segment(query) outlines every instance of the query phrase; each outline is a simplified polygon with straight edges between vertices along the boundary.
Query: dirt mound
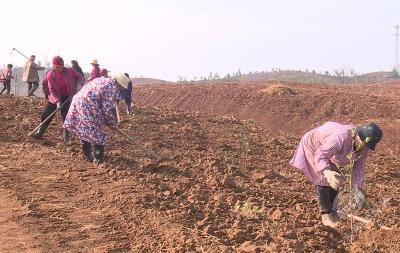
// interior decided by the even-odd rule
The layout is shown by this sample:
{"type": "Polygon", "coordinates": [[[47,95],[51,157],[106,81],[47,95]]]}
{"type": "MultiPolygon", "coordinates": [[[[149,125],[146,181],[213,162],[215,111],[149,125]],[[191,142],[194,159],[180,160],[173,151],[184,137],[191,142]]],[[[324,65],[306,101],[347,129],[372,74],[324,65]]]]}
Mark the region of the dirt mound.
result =
{"type": "Polygon", "coordinates": [[[397,98],[400,94],[400,90],[392,87],[381,86],[377,87],[368,87],[364,85],[334,86],[311,85],[291,83],[271,83],[249,82],[247,83],[211,84],[203,85],[181,85],[141,87],[137,87],[133,93],[135,102],[142,106],[153,106],[188,112],[196,112],[221,116],[233,116],[243,120],[251,120],[265,127],[284,130],[296,134],[300,134],[309,129],[328,120],[358,124],[364,123],[371,120],[378,123],[388,120],[400,119],[400,114],[397,109],[400,104],[397,98]]]}
{"type": "Polygon", "coordinates": [[[260,92],[264,92],[270,95],[294,95],[298,93],[299,92],[294,89],[286,86],[281,85],[277,84],[279,85],[272,85],[264,89],[261,89],[260,92]]]}
{"type": "MultiPolygon", "coordinates": [[[[295,94],[272,95],[261,91],[271,85],[240,85],[232,83],[224,85],[143,87],[135,89],[136,104],[133,116],[124,116],[120,127],[125,133],[138,139],[147,147],[169,159],[158,167],[146,166],[152,162],[138,147],[113,134],[106,148],[106,162],[99,166],[89,164],[81,157],[79,140],[73,139],[70,146],[63,146],[59,114],[41,142],[27,138],[27,133],[37,125],[44,100],[37,98],[23,98],[0,96],[0,187],[3,197],[0,201],[3,217],[0,228],[2,241],[6,241],[11,235],[19,239],[15,245],[0,243],[0,251],[59,252],[259,252],[334,252],[382,250],[388,252],[399,252],[399,230],[384,232],[375,227],[368,229],[346,220],[337,231],[321,226],[313,188],[299,172],[287,164],[300,137],[293,129],[303,130],[316,123],[313,119],[323,105],[324,110],[350,103],[346,110],[350,116],[365,113],[365,120],[377,119],[383,126],[386,140],[373,155],[367,167],[368,198],[377,207],[357,214],[374,220],[380,224],[392,227],[399,223],[399,188],[396,180],[399,176],[399,145],[391,140],[397,135],[398,125],[391,110],[399,105],[395,93],[384,93],[370,89],[364,94],[373,94],[375,101],[370,101],[371,96],[357,96],[358,101],[351,101],[352,96],[338,99],[335,94],[350,95],[353,87],[338,90],[334,88],[314,89],[314,86],[287,84],[291,89],[300,91],[295,94]],[[276,126],[280,116],[280,131],[258,123],[268,119],[271,126],[276,126]],[[300,114],[313,102],[318,108],[309,108],[308,119],[300,114]],[[367,108],[388,109],[381,114],[367,108]],[[245,111],[249,119],[253,116],[252,120],[243,120],[245,111]],[[316,103],[321,97],[325,99],[324,103],[316,103]],[[142,106],[152,102],[157,106],[142,106]],[[291,126],[297,119],[297,127],[291,126]]],[[[324,120],[330,117],[322,114],[318,117],[324,120]]]]}

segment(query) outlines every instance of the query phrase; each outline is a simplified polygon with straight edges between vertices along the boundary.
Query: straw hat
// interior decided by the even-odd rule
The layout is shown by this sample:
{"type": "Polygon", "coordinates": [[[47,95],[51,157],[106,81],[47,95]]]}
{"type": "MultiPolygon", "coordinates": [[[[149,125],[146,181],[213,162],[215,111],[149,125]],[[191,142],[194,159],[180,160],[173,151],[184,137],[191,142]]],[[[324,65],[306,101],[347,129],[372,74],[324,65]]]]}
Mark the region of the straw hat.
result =
{"type": "Polygon", "coordinates": [[[97,59],[95,59],[89,64],[98,65],[99,67],[100,63],[99,65],[97,59]]]}
{"type": "Polygon", "coordinates": [[[128,85],[130,81],[130,80],[124,73],[120,72],[113,72],[111,75],[112,79],[116,80],[120,85],[126,89],[127,89],[128,85]]]}

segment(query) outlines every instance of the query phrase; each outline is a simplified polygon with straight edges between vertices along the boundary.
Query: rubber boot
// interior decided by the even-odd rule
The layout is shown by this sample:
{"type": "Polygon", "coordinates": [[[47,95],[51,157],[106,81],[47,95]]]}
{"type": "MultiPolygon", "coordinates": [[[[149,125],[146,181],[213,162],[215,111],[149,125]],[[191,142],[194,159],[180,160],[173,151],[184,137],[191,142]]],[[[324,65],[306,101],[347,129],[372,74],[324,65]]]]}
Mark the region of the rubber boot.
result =
{"type": "Polygon", "coordinates": [[[85,159],[86,160],[90,162],[94,161],[93,160],[92,152],[91,147],[91,143],[82,141],[81,143],[82,151],[83,154],[85,159]]]}
{"type": "Polygon", "coordinates": [[[94,159],[93,162],[98,163],[102,163],[104,159],[104,146],[102,145],[94,145],[93,156],[94,159]]]}
{"type": "Polygon", "coordinates": [[[65,129],[63,130],[63,134],[64,144],[66,145],[70,144],[70,140],[69,131],[65,129]]]}
{"type": "Polygon", "coordinates": [[[323,225],[328,226],[332,228],[336,228],[339,224],[340,218],[337,214],[333,213],[328,213],[330,214],[322,214],[322,221],[323,225]]]}
{"type": "Polygon", "coordinates": [[[36,132],[31,135],[32,138],[38,139],[42,139],[44,134],[46,131],[48,126],[44,125],[42,125],[36,132]]]}

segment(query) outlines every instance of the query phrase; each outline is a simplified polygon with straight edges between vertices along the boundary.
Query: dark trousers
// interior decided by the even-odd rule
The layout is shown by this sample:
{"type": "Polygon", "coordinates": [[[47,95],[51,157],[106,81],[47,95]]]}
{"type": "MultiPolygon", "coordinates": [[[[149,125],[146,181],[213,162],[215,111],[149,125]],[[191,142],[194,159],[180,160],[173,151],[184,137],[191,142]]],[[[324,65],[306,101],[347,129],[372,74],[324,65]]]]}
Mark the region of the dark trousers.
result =
{"type": "Polygon", "coordinates": [[[332,187],[328,186],[324,186],[316,185],[315,189],[316,189],[317,198],[319,203],[320,207],[321,214],[327,214],[332,213],[337,211],[332,209],[334,209],[334,205],[335,199],[338,195],[338,191],[334,190],[332,187]]]}
{"type": "Polygon", "coordinates": [[[11,86],[11,80],[3,80],[5,81],[1,81],[3,82],[3,86],[4,86],[0,93],[1,95],[6,89],[7,91],[6,95],[7,94],[10,94],[11,86]]]}
{"type": "Polygon", "coordinates": [[[132,108],[131,103],[132,103],[131,99],[127,98],[124,99],[127,107],[127,110],[130,114],[132,112],[132,108]]]}
{"type": "Polygon", "coordinates": [[[27,82],[28,84],[28,96],[30,96],[34,95],[34,93],[37,89],[39,85],[39,83],[37,82],[27,82]]]}
{"type": "MultiPolygon", "coordinates": [[[[41,122],[42,122],[48,117],[57,109],[57,105],[49,102],[47,102],[47,104],[42,113],[41,118],[41,122]]],[[[61,107],[61,113],[64,121],[68,112],[70,104],[70,101],[68,101],[65,105],[61,107]]],[[[43,124],[44,129],[48,129],[47,128],[51,122],[54,117],[54,114],[52,117],[43,124]]],[[[63,97],[65,96],[61,97],[61,104],[69,98],[67,96],[63,97]]]]}
{"type": "MultiPolygon", "coordinates": [[[[129,98],[123,98],[125,102],[126,106],[128,112],[130,113],[132,112],[132,108],[131,103],[132,105],[132,100],[129,98]]],[[[117,103],[121,100],[123,99],[117,99],[117,103]]]]}

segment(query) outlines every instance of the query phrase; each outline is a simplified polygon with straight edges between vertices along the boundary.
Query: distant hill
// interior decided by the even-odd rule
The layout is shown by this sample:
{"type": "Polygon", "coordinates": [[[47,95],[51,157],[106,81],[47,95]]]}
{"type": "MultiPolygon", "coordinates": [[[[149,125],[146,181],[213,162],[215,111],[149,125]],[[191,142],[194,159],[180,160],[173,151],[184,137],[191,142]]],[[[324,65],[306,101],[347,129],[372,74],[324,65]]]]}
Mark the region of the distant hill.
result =
{"type": "MultiPolygon", "coordinates": [[[[322,73],[318,73],[314,71],[286,70],[275,69],[271,71],[249,72],[250,73],[229,75],[222,77],[216,76],[218,77],[207,78],[197,81],[185,81],[171,82],[164,80],[152,78],[147,78],[141,77],[131,78],[133,85],[152,85],[163,84],[186,83],[206,83],[213,82],[211,83],[226,82],[243,82],[245,83],[249,81],[282,81],[302,83],[321,84],[350,84],[354,83],[365,84],[373,84],[396,80],[400,80],[400,77],[393,75],[393,72],[387,71],[374,72],[362,74],[357,74],[353,73],[351,76],[347,75],[343,72],[336,72],[333,74],[328,72],[322,73]]],[[[17,67],[13,69],[13,73],[16,78],[13,82],[17,86],[23,86],[21,93],[16,86],[16,94],[21,95],[25,93],[25,89],[26,84],[21,81],[23,69],[22,67],[17,67]]],[[[46,71],[38,71],[40,79],[41,81],[46,71]]],[[[88,73],[85,73],[87,79],[88,73]]],[[[38,95],[40,95],[40,91],[38,91],[38,95]]]]}
{"type": "Polygon", "coordinates": [[[333,74],[328,72],[322,73],[318,73],[315,71],[287,70],[275,69],[271,71],[251,72],[243,74],[239,72],[232,75],[228,75],[220,78],[217,74],[210,75],[212,78],[203,79],[195,83],[216,82],[237,82],[260,81],[282,81],[306,83],[321,84],[341,84],[362,83],[367,84],[378,83],[391,80],[399,80],[399,76],[394,75],[393,72],[387,72],[385,71],[362,74],[357,74],[353,72],[348,74],[343,70],[334,72],[333,74]]]}
{"type": "Polygon", "coordinates": [[[131,78],[133,85],[144,85],[161,84],[167,84],[172,83],[164,80],[149,78],[131,78]]]}
{"type": "Polygon", "coordinates": [[[310,83],[331,84],[338,84],[361,83],[374,83],[386,81],[396,79],[392,72],[376,72],[364,74],[359,75],[355,74],[351,76],[347,76],[343,74],[337,73],[334,75],[328,73],[324,74],[313,72],[298,71],[286,70],[279,70],[281,71],[251,73],[240,76],[239,80],[248,81],[289,81],[310,83]]]}

